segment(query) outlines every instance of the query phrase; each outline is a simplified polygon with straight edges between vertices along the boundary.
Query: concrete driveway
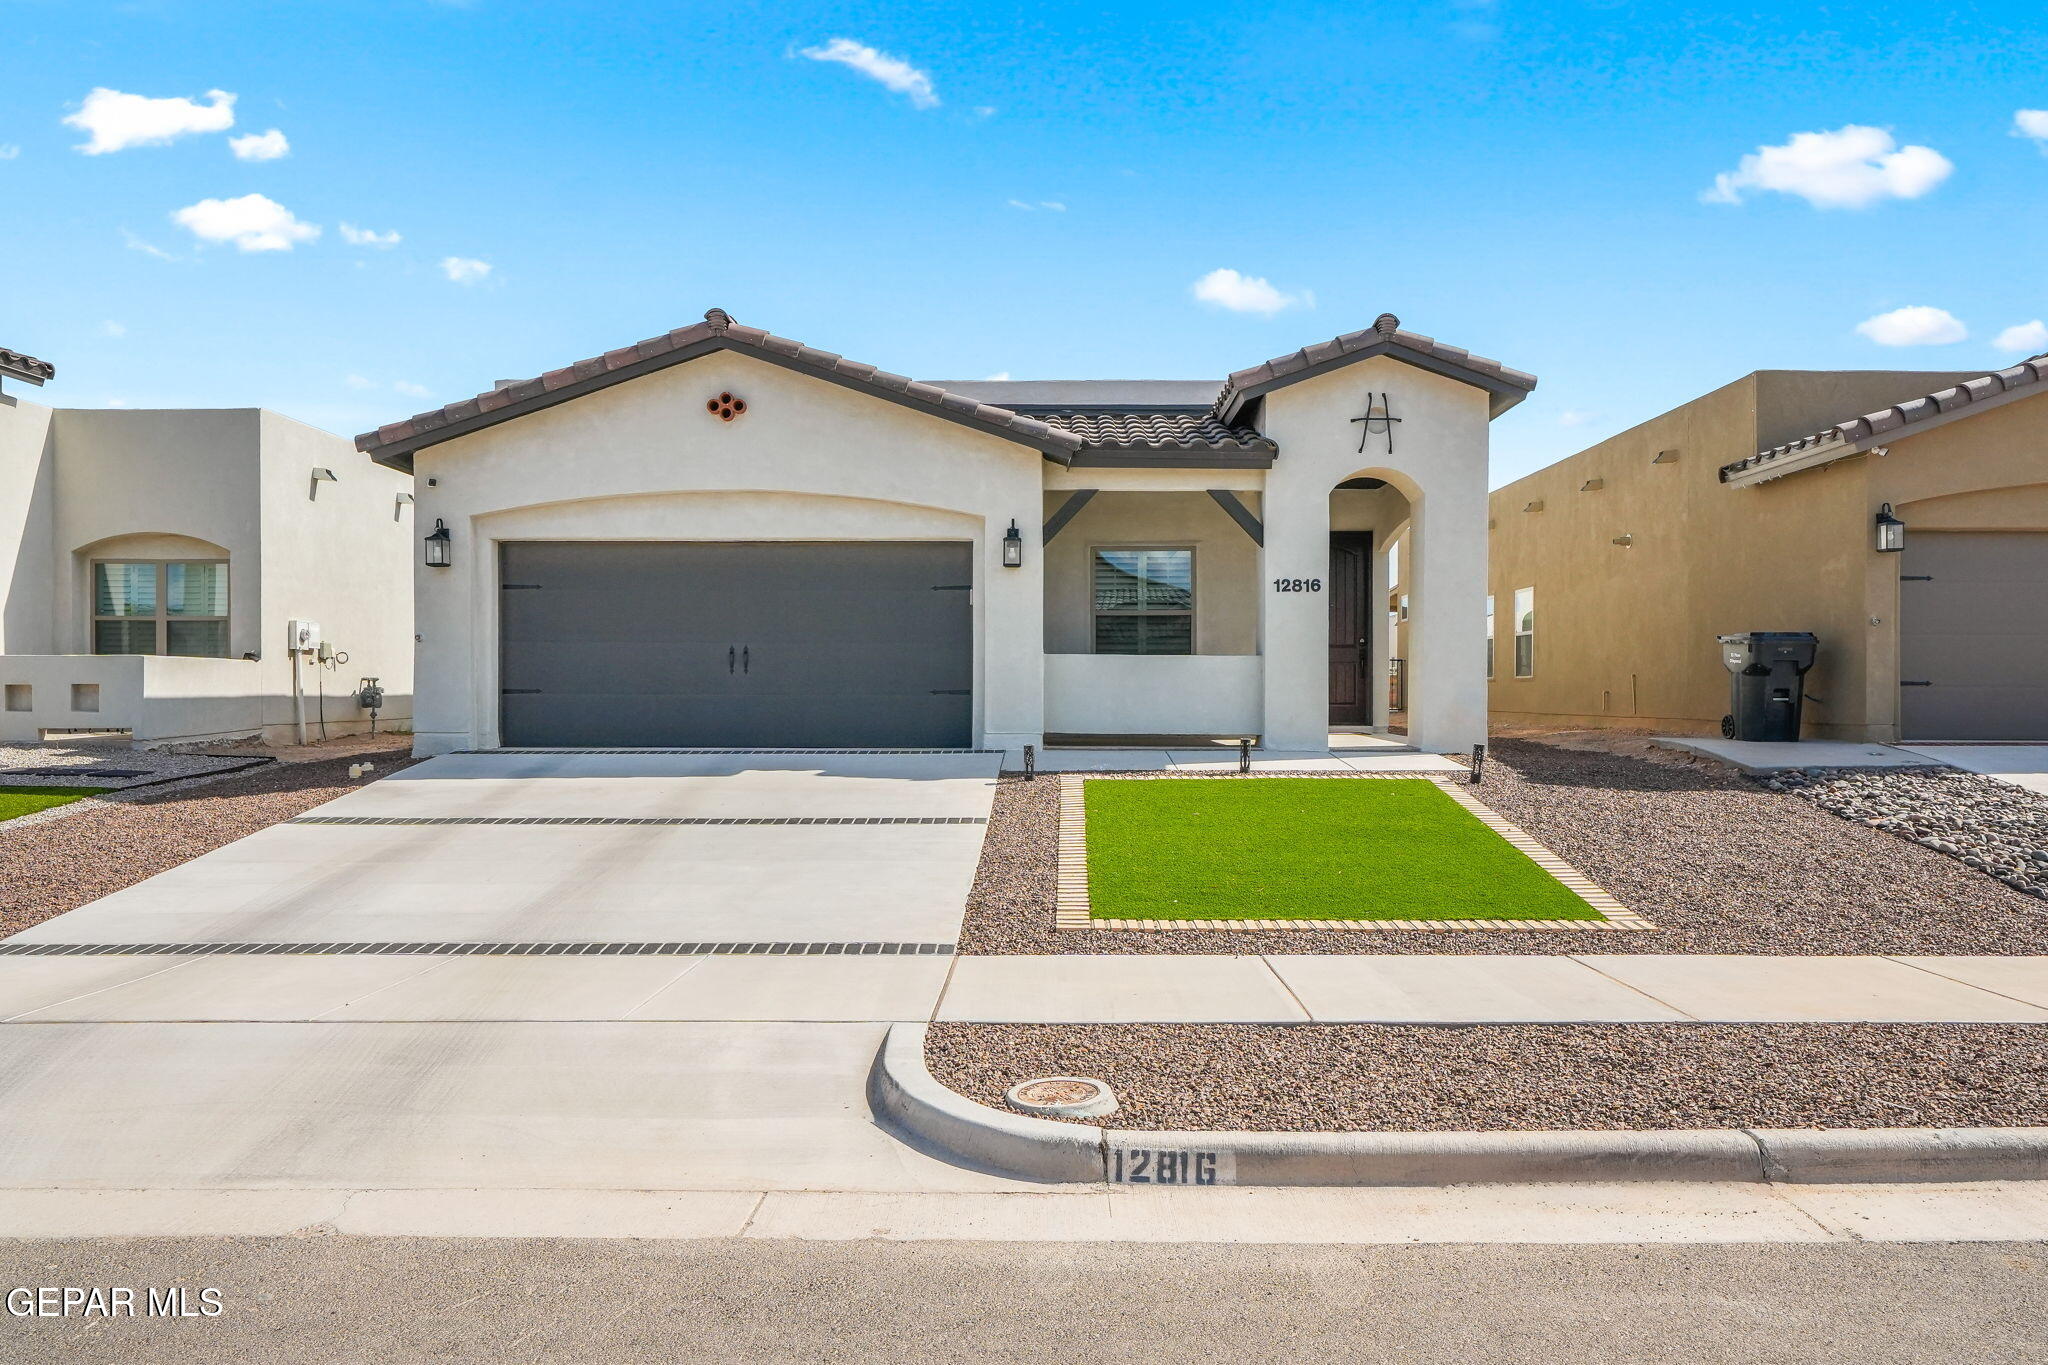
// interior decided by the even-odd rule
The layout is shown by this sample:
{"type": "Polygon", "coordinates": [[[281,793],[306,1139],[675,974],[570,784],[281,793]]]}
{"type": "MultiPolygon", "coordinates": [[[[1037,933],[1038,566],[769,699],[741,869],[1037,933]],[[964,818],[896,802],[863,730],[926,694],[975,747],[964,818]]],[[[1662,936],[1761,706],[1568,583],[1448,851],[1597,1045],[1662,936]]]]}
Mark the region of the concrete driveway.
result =
{"type": "Polygon", "coordinates": [[[1913,752],[1977,774],[1985,775],[2042,795],[2048,795],[2048,745],[1959,745],[1907,745],[1903,747],[1913,752]]]}
{"type": "Polygon", "coordinates": [[[929,1019],[944,985],[994,791],[999,755],[591,755],[455,755],[427,762],[17,936],[14,942],[99,946],[93,952],[0,957],[0,1202],[34,1193],[363,1190],[977,1190],[1008,1186],[914,1153],[874,1125],[864,1081],[889,1021],[929,1019]],[[562,955],[442,955],[423,946],[458,943],[619,945],[633,951],[562,955]],[[745,947],[806,943],[805,957],[746,951],[745,947]],[[412,945],[401,952],[332,951],[366,943],[412,945]]]}
{"type": "Polygon", "coordinates": [[[453,755],[437,758],[17,935],[19,941],[151,945],[208,942],[328,944],[412,942],[953,942],[993,798],[998,754],[769,754],[453,755]]]}

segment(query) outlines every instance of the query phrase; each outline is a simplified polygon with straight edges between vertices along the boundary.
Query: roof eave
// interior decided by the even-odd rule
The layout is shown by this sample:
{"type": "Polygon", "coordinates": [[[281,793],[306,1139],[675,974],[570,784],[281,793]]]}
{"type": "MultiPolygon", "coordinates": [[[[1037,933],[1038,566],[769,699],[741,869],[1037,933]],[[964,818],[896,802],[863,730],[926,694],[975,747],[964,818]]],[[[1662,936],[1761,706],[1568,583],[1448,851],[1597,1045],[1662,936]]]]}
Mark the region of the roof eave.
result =
{"type": "Polygon", "coordinates": [[[1719,469],[1720,482],[1732,486],[1749,486],[1872,451],[1884,452],[1890,445],[1974,415],[2029,398],[2048,396],[2048,390],[2037,384],[2024,384],[1953,405],[1912,421],[1897,417],[1898,408],[1852,420],[1835,429],[1832,435],[1807,447],[1774,455],[1770,450],[1719,469]]]}
{"type": "Polygon", "coordinates": [[[1389,339],[1376,342],[1281,375],[1242,386],[1231,384],[1226,403],[1216,410],[1220,420],[1236,423],[1248,405],[1274,391],[1381,355],[1488,391],[1490,418],[1497,418],[1527,397],[1536,385],[1535,376],[1527,376],[1527,385],[1512,382],[1389,339]]]}
{"type": "MultiPolygon", "coordinates": [[[[390,441],[380,440],[377,432],[358,435],[355,446],[377,463],[411,473],[416,451],[455,439],[720,350],[728,350],[1038,450],[1056,463],[1067,466],[1080,446],[1079,439],[1046,427],[1044,438],[1011,426],[985,421],[972,414],[893,392],[804,359],[802,352],[785,354],[717,332],[698,340],[617,368],[597,372],[572,383],[539,391],[493,408],[481,410],[390,441]]],[[[524,389],[538,380],[514,386],[524,389]]],[[[438,414],[422,414],[415,422],[438,414]]]]}

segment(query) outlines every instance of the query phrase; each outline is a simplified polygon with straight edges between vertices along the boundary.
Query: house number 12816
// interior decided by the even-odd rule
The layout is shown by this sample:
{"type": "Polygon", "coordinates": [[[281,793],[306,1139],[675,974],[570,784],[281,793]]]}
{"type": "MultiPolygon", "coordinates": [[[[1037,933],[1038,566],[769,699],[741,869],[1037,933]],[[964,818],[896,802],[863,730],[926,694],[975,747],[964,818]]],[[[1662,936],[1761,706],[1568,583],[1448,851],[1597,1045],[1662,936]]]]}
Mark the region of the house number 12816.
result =
{"type": "Polygon", "coordinates": [[[1320,592],[1323,586],[1321,578],[1278,578],[1273,581],[1275,592],[1320,592]]]}

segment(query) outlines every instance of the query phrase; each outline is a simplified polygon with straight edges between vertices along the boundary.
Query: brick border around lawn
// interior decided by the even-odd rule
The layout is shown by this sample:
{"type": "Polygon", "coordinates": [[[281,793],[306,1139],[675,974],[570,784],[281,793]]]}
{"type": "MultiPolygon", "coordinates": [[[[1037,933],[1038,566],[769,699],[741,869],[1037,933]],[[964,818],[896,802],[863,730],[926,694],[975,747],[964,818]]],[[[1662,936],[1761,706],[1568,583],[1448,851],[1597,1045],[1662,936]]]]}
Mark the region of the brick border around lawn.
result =
{"type": "Polygon", "coordinates": [[[1353,932],[1535,931],[1540,932],[1654,930],[1657,926],[1622,904],[1538,841],[1447,779],[1431,775],[1400,772],[1288,774],[1252,773],[1060,773],[1055,926],[1058,930],[1095,931],[1204,931],[1245,932],[1323,929],[1353,932]],[[1092,912],[1086,857],[1086,823],[1083,784],[1089,781],[1158,780],[1203,780],[1274,777],[1308,780],[1427,780],[1558,881],[1598,914],[1601,919],[1452,919],[1448,920],[1344,919],[1135,919],[1096,917],[1092,912]]]}

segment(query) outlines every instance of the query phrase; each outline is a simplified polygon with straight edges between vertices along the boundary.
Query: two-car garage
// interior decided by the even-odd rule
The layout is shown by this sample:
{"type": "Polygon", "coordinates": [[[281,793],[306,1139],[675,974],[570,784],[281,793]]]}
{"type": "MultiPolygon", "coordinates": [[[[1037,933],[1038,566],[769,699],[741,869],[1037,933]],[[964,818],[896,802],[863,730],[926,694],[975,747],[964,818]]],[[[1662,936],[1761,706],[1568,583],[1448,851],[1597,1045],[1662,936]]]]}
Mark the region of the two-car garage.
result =
{"type": "Polygon", "coordinates": [[[961,748],[973,744],[973,548],[965,542],[565,541],[506,541],[499,546],[499,641],[500,743],[511,747],[702,748],[961,748]]]}

